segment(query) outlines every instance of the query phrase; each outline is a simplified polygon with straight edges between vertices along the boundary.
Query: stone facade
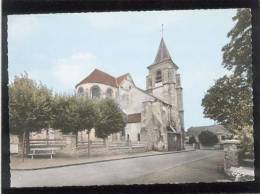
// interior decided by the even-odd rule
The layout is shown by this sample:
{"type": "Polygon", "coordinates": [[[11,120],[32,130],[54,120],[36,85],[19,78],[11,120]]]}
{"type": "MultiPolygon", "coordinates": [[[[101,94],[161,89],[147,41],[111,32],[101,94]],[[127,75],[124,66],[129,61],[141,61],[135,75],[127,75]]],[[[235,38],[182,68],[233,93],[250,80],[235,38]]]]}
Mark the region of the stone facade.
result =
{"type": "Polygon", "coordinates": [[[162,151],[183,149],[184,145],[183,141],[184,135],[184,118],[182,94],[182,90],[180,78],[180,74],[177,73],[178,67],[172,61],[163,39],[162,38],[154,63],[148,67],[149,72],[146,78],[147,86],[145,91],[136,86],[130,74],[126,74],[119,77],[114,77],[106,73],[96,69],[80,82],[75,87],[77,93],[93,99],[110,98],[114,99],[119,105],[122,110],[128,117],[128,121],[124,132],[109,137],[109,141],[123,140],[130,141],[142,141],[146,142],[149,150],[162,150],[162,151]]]}

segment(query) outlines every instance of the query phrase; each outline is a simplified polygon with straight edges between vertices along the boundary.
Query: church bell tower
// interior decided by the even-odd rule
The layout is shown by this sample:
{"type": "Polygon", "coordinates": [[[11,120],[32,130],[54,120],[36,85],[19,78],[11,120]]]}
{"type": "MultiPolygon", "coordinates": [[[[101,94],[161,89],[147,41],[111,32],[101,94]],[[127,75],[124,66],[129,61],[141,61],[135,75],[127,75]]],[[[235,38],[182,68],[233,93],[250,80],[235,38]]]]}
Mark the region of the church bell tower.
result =
{"type": "Polygon", "coordinates": [[[173,61],[167,48],[164,40],[162,36],[160,43],[154,62],[149,66],[147,67],[149,71],[148,75],[146,77],[146,91],[156,97],[168,104],[172,105],[175,113],[178,117],[180,122],[180,126],[181,130],[184,130],[183,108],[182,89],[181,85],[180,74],[177,73],[178,67],[173,61]]]}

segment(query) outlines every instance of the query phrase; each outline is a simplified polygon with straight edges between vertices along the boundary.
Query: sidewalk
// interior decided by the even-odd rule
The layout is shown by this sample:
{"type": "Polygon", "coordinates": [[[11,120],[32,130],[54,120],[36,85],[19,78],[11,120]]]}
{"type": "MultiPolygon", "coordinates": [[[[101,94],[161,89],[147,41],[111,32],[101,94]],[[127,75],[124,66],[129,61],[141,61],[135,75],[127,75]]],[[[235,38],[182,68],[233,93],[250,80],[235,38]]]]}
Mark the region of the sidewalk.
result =
{"type": "Polygon", "coordinates": [[[193,149],[190,149],[186,150],[170,152],[162,152],[152,151],[141,153],[126,154],[120,155],[109,156],[93,157],[87,158],[89,157],[59,157],[51,159],[41,158],[29,159],[31,158],[25,158],[23,162],[21,157],[14,156],[10,156],[11,161],[10,164],[10,169],[13,170],[35,170],[53,168],[54,168],[77,165],[86,164],[116,160],[128,159],[132,158],[145,157],[157,155],[171,154],[185,152],[194,151],[193,149]]]}

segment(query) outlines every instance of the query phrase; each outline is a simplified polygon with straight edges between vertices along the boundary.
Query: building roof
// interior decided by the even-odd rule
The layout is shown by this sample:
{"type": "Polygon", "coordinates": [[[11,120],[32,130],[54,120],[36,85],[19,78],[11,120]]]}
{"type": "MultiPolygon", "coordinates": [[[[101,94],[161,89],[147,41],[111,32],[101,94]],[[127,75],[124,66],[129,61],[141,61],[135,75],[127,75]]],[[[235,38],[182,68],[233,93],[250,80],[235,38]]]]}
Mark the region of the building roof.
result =
{"type": "Polygon", "coordinates": [[[127,73],[125,74],[120,76],[116,78],[117,85],[119,85],[123,82],[122,81],[126,79],[129,74],[127,73]]]}
{"type": "Polygon", "coordinates": [[[157,64],[165,61],[169,61],[173,66],[174,68],[178,69],[178,67],[172,60],[169,52],[164,41],[163,36],[162,39],[161,39],[159,47],[154,61],[151,65],[147,67],[149,69],[153,66],[157,64]]]}
{"type": "Polygon", "coordinates": [[[87,83],[99,83],[112,86],[114,87],[118,87],[122,82],[124,80],[127,78],[128,73],[118,77],[119,78],[116,78],[98,69],[96,69],[91,73],[89,75],[76,85],[76,87],[82,84],[87,83]]]}
{"type": "Polygon", "coordinates": [[[171,57],[165,43],[163,38],[162,38],[158,49],[156,57],[154,61],[154,63],[159,63],[165,60],[170,59],[171,59],[171,57]]]}
{"type": "Polygon", "coordinates": [[[222,125],[212,125],[210,126],[205,126],[191,127],[187,129],[187,135],[190,136],[197,136],[203,131],[209,131],[217,135],[219,134],[222,135],[230,135],[231,133],[222,125]]]}
{"type": "Polygon", "coordinates": [[[141,113],[133,113],[135,114],[131,114],[127,115],[127,123],[137,123],[141,122],[141,113]]]}

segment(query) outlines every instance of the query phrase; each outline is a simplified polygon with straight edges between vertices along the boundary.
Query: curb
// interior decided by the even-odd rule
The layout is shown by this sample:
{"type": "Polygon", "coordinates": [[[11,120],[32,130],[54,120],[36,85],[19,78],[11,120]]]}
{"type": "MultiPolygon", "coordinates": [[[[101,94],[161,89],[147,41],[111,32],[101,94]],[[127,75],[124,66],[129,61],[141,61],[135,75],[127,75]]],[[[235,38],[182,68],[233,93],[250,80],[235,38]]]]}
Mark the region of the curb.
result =
{"type": "Polygon", "coordinates": [[[137,158],[153,156],[161,155],[165,155],[169,154],[178,153],[188,152],[195,151],[195,149],[191,150],[189,150],[177,151],[167,152],[155,154],[144,155],[136,156],[126,157],[110,159],[107,159],[95,161],[84,162],[78,163],[68,164],[52,166],[45,167],[33,168],[27,169],[29,168],[19,169],[11,169],[10,167],[10,171],[28,171],[41,170],[57,168],[68,167],[72,166],[76,166],[80,165],[89,164],[105,162],[120,160],[123,160],[137,158]]]}

